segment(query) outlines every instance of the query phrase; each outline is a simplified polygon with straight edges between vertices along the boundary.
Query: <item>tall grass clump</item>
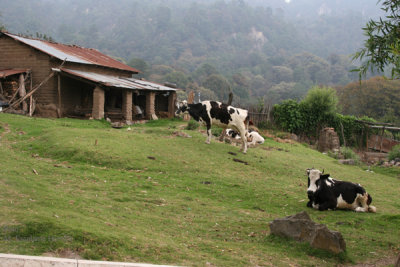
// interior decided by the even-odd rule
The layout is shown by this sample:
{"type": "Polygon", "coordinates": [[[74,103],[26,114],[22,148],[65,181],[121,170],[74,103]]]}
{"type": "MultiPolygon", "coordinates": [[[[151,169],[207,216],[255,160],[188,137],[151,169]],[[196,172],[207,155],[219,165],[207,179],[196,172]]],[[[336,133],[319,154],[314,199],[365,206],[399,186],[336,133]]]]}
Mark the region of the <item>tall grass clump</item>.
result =
{"type": "Polygon", "coordinates": [[[396,145],[396,147],[395,145],[389,153],[388,156],[389,161],[390,160],[395,160],[396,158],[400,158],[400,145],[396,145]]]}
{"type": "Polygon", "coordinates": [[[341,147],[340,149],[340,153],[343,158],[346,159],[353,159],[356,163],[360,162],[360,158],[351,148],[347,147],[341,147]]]}
{"type": "Polygon", "coordinates": [[[199,122],[198,122],[194,120],[190,120],[187,125],[185,129],[188,130],[194,130],[198,129],[200,125],[199,122]]]}

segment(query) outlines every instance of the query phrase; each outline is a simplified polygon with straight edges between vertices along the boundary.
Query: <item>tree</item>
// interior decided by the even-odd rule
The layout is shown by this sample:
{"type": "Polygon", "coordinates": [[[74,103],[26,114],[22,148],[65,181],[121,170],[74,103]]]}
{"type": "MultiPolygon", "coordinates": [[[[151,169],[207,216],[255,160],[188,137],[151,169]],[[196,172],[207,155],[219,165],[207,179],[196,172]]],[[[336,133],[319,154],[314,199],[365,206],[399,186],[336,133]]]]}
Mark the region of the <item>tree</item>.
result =
{"type": "Polygon", "coordinates": [[[400,111],[398,107],[400,106],[400,80],[391,80],[380,77],[377,76],[364,81],[362,83],[356,82],[350,83],[345,86],[336,88],[342,108],[342,113],[357,116],[368,116],[378,120],[389,122],[400,122],[400,111]]]}
{"type": "Polygon", "coordinates": [[[140,75],[142,77],[146,77],[148,76],[149,68],[148,64],[142,59],[138,58],[133,58],[129,60],[127,64],[132,67],[136,68],[137,69],[141,72],[140,75]]]}
{"type": "MultiPolygon", "coordinates": [[[[1,19],[0,22],[0,31],[6,30],[6,29],[2,22],[1,23],[1,19]]],[[[2,16],[0,12],[0,19],[1,17],[2,16]]]]}
{"type": "MultiPolygon", "coordinates": [[[[400,0],[386,0],[382,2],[383,7],[381,9],[387,13],[384,19],[380,18],[378,21],[370,20],[363,29],[367,39],[364,44],[364,48],[361,49],[354,55],[353,60],[358,60],[362,61],[360,67],[353,70],[358,72],[360,80],[370,69],[373,73],[376,69],[383,74],[385,67],[390,67],[392,78],[400,78],[400,40],[399,36],[400,26],[399,22],[400,18],[400,0]],[[366,59],[365,62],[361,60],[366,59]]],[[[379,0],[380,3],[383,0],[379,0]]]]}
{"type": "Polygon", "coordinates": [[[333,88],[327,87],[321,87],[315,86],[309,90],[306,96],[300,103],[300,108],[303,114],[305,123],[304,129],[307,129],[309,134],[317,137],[322,127],[326,125],[330,118],[335,115],[337,111],[338,99],[336,92],[333,88]]]}
{"type": "Polygon", "coordinates": [[[219,101],[223,102],[228,100],[228,96],[231,91],[231,87],[229,83],[225,78],[225,77],[219,74],[211,74],[206,80],[203,85],[203,87],[207,88],[214,92],[217,96],[219,101]]]}

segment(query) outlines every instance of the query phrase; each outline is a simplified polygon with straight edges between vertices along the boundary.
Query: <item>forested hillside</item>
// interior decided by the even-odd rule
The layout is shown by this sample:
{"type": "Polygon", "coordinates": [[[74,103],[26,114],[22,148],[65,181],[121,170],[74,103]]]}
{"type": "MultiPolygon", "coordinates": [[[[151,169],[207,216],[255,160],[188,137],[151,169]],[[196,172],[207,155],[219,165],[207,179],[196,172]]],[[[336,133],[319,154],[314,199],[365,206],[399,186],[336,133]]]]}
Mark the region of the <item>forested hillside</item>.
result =
{"type": "Polygon", "coordinates": [[[262,99],[266,102],[274,103],[287,98],[302,98],[311,86],[316,84],[335,85],[344,85],[358,78],[356,74],[348,72],[353,68],[350,57],[363,43],[362,28],[369,17],[376,15],[379,9],[375,1],[355,1],[347,7],[346,1],[309,1],[303,0],[281,1],[234,0],[230,1],[212,0],[190,0],[186,1],[174,0],[135,1],[129,0],[108,1],[104,0],[39,0],[35,1],[19,0],[0,0],[1,12],[0,22],[10,32],[36,36],[40,33],[41,37],[50,38],[58,42],[74,44],[97,49],[142,70],[145,77],[160,82],[174,82],[181,88],[193,89],[202,92],[202,98],[227,99],[228,92],[232,90],[235,95],[234,101],[242,105],[262,99]]]}

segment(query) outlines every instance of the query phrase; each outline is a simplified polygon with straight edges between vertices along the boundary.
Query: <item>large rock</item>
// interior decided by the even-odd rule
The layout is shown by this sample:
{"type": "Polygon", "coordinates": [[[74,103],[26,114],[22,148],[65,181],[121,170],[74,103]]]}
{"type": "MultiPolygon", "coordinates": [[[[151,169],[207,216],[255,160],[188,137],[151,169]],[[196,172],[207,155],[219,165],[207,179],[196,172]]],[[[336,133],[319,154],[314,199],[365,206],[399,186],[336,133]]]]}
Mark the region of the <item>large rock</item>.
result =
{"type": "Polygon", "coordinates": [[[337,254],[346,250],[346,244],[340,232],[332,231],[328,229],[325,225],[313,222],[307,213],[304,210],[303,212],[283,218],[273,220],[270,224],[271,234],[291,238],[301,242],[308,242],[312,247],[329,251],[337,254]]]}

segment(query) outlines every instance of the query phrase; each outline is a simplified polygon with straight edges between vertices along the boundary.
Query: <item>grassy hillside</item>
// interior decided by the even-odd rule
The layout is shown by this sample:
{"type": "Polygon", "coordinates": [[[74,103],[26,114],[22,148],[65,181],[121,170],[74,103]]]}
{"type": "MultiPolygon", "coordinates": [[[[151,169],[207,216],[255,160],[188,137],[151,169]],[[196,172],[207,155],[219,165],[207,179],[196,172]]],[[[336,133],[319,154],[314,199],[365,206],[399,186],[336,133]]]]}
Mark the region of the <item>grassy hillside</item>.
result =
{"type": "Polygon", "coordinates": [[[400,250],[400,225],[399,178],[392,175],[367,172],[359,167],[339,165],[335,160],[299,144],[285,144],[269,139],[261,146],[250,149],[246,155],[239,153],[239,148],[214,141],[209,145],[204,144],[205,138],[201,132],[181,130],[186,123],[178,120],[162,120],[123,129],[113,129],[105,122],[64,119],[52,120],[0,114],[0,252],[36,255],[52,253],[58,256],[69,250],[85,258],[194,266],[286,266],[290,264],[306,266],[324,266],[372,261],[393,255],[400,250]],[[313,167],[323,169],[337,178],[361,183],[373,197],[373,203],[378,209],[377,214],[361,214],[345,211],[333,211],[321,212],[306,208],[306,194],[307,180],[304,169],[313,167]],[[304,210],[308,211],[312,219],[342,233],[347,244],[347,253],[335,256],[313,249],[309,245],[270,236],[268,223],[275,218],[290,215],[304,210]],[[181,137],[175,132],[186,132],[192,138],[181,137]],[[232,159],[244,161],[247,165],[232,159]]]}

